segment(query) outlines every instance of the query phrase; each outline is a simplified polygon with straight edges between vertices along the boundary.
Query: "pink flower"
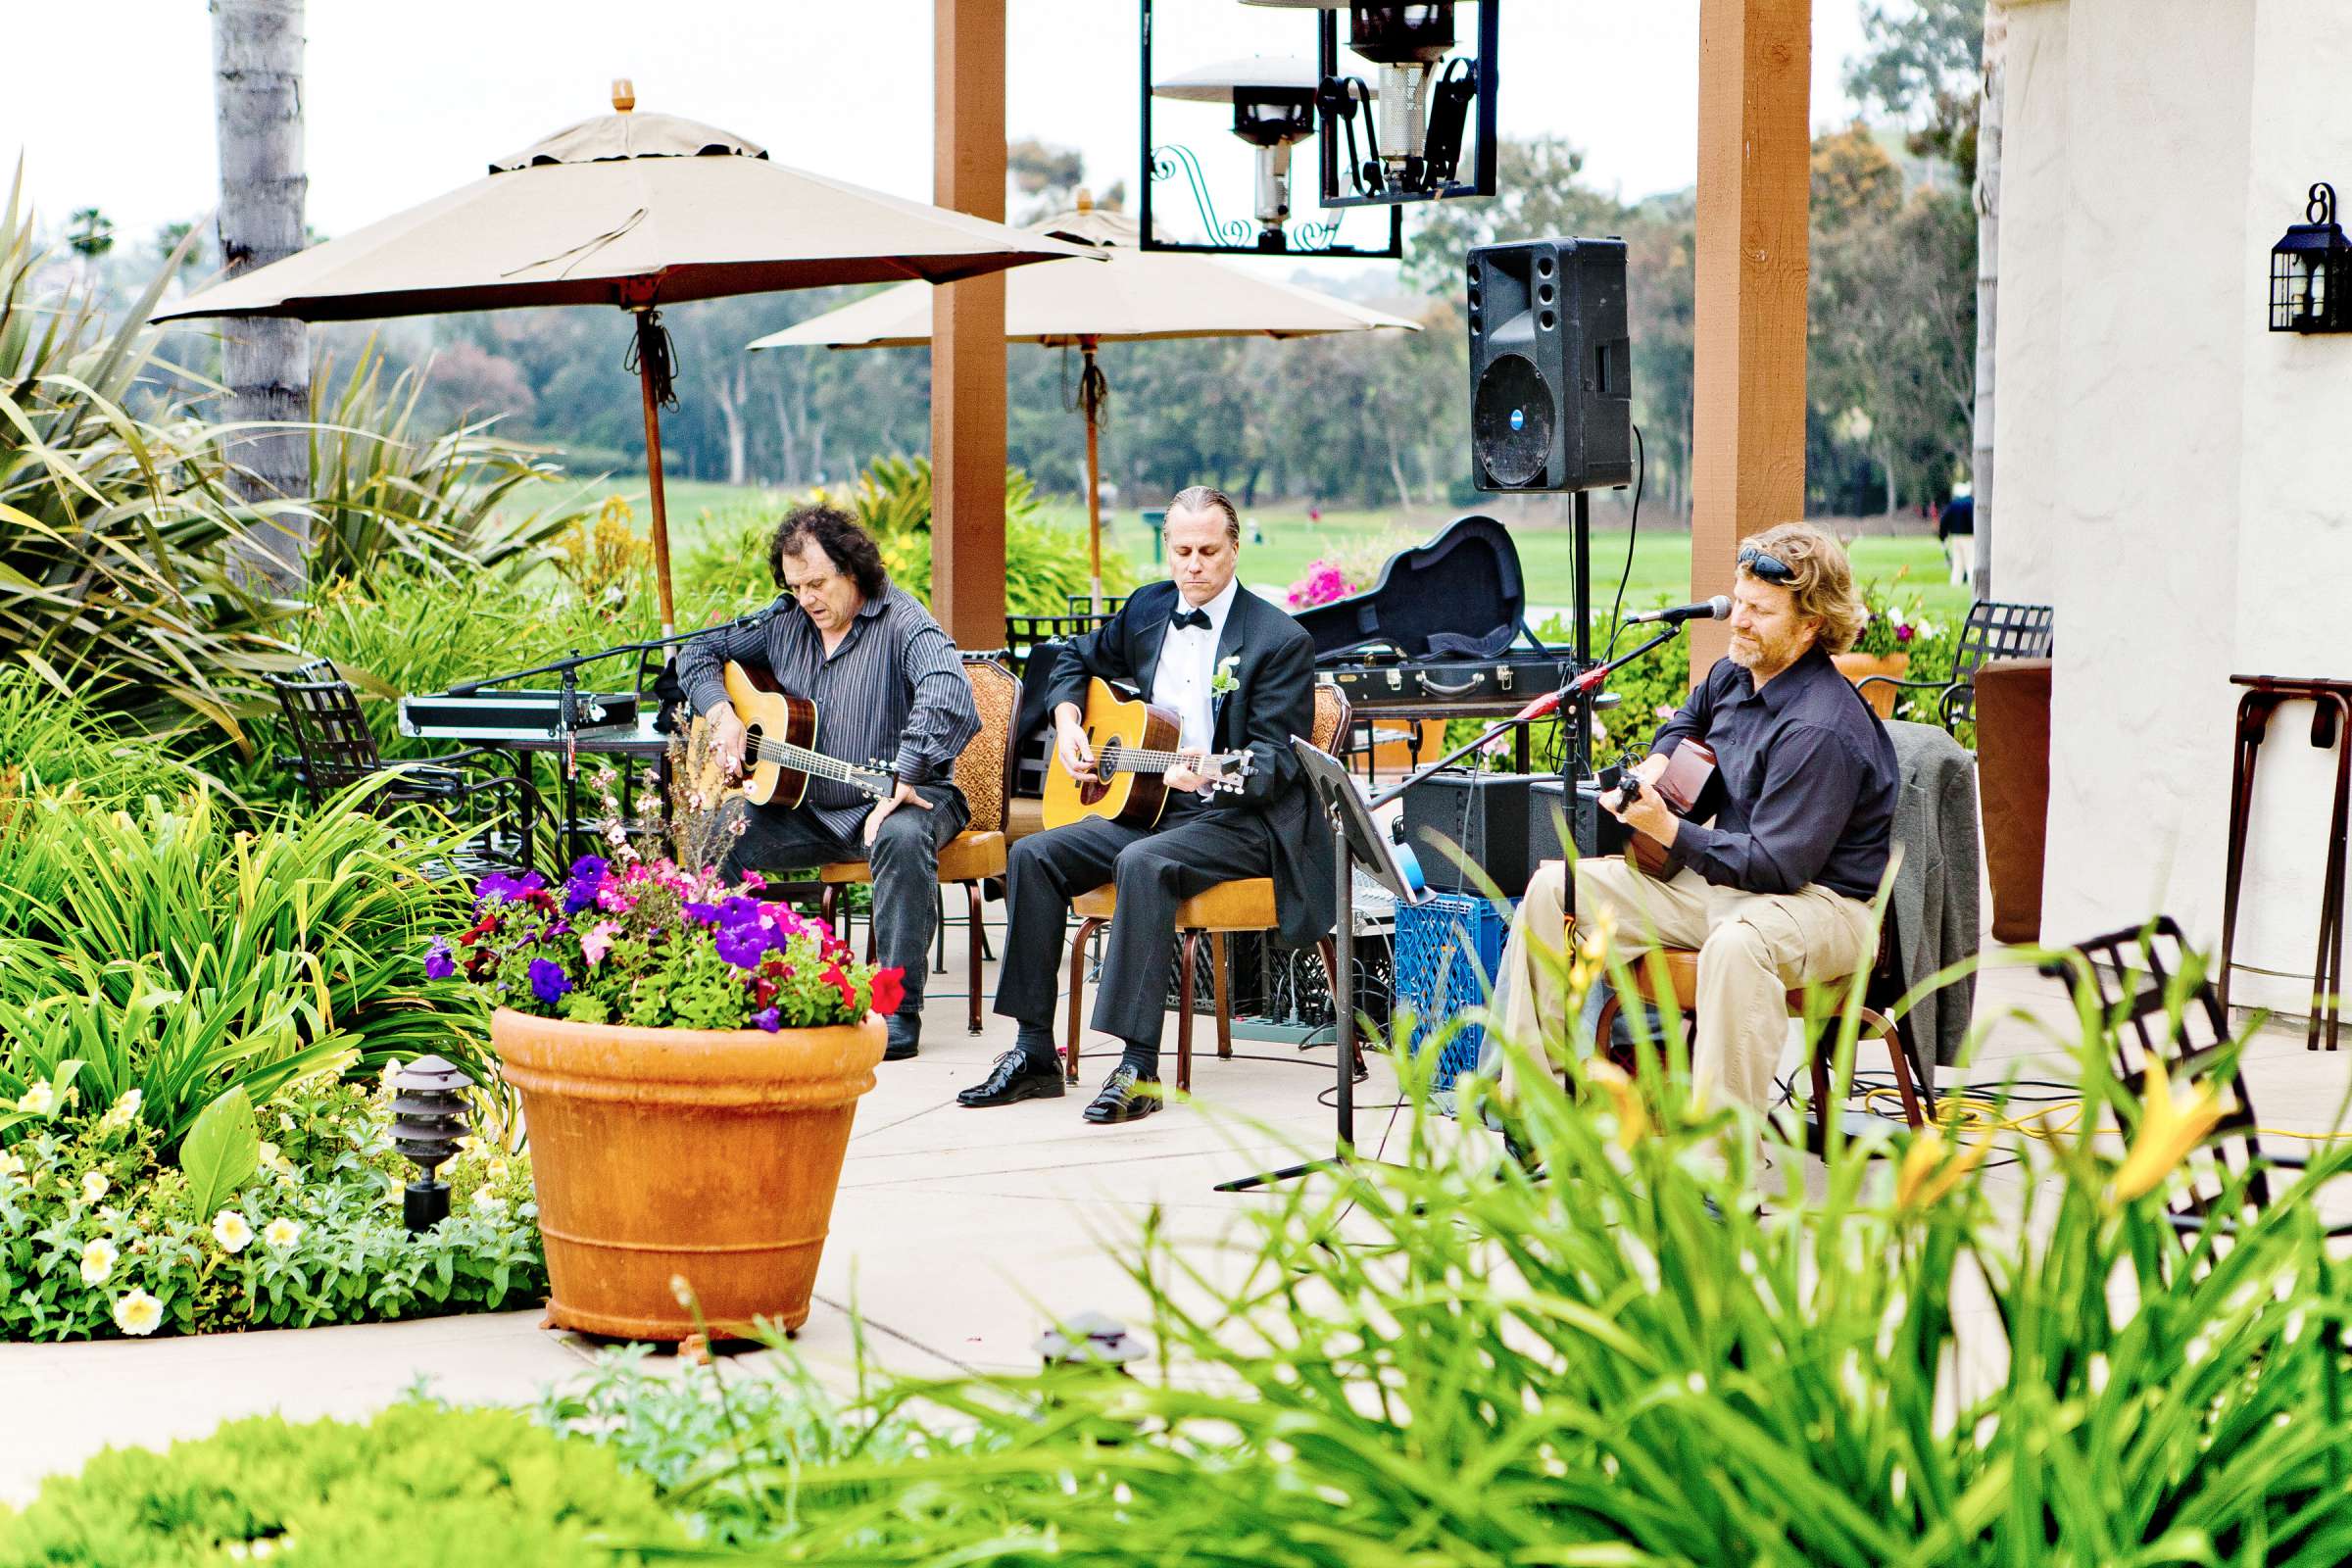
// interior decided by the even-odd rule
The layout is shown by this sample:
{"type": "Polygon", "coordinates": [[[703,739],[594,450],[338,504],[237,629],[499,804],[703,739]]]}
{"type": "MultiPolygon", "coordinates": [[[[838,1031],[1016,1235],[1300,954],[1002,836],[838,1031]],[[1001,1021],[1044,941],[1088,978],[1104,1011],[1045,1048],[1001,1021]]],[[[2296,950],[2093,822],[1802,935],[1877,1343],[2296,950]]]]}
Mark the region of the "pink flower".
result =
{"type": "Polygon", "coordinates": [[[581,938],[581,945],[584,957],[591,969],[601,963],[615,937],[620,933],[620,926],[614,921],[600,921],[581,938]]]}
{"type": "Polygon", "coordinates": [[[635,896],[616,888],[608,886],[599,891],[595,900],[597,907],[611,913],[625,913],[632,909],[637,902],[635,896]]]}

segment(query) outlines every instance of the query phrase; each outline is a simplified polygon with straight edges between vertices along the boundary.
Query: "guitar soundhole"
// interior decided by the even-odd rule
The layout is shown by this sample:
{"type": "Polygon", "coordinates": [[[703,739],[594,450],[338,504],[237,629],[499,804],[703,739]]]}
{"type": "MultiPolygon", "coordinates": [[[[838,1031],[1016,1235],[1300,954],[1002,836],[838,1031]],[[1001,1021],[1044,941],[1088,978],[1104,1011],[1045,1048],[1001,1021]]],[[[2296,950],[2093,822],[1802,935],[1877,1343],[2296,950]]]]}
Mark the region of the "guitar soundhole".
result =
{"type": "Polygon", "coordinates": [[[1117,772],[1121,754],[1121,744],[1113,740],[1104,744],[1097,750],[1094,771],[1098,782],[1080,785],[1080,800],[1091,808],[1108,795],[1110,782],[1117,772]]]}
{"type": "Polygon", "coordinates": [[[763,737],[761,725],[746,725],[743,761],[748,765],[757,763],[763,737]]]}

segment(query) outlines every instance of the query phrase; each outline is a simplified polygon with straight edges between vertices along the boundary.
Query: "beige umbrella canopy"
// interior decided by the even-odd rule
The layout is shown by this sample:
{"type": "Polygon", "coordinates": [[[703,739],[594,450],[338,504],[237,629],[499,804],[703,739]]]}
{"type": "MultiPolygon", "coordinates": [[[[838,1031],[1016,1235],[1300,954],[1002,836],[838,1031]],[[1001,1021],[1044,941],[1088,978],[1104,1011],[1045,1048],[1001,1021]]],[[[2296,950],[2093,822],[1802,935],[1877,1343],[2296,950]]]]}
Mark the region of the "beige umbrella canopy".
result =
{"type": "Polygon", "coordinates": [[[697,299],[829,285],[908,279],[927,286],[1040,261],[1091,256],[1089,249],[773,164],[764,149],[724,131],[667,115],[633,113],[634,97],[623,81],[614,86],[615,113],[582,122],[491,166],[488,176],[383,220],[187,297],[153,319],[256,316],[334,320],[516,307],[604,303],[632,311],[645,417],[658,588],[665,636],[673,622],[658,408],[670,403],[673,367],[658,307],[697,299]]]}
{"type": "MultiPolygon", "coordinates": [[[[1127,215],[1094,208],[1082,198],[1077,210],[1032,226],[1027,233],[1093,248],[1108,265],[1055,270],[1050,274],[1017,273],[1006,279],[1006,336],[1009,341],[1081,348],[1084,358],[1080,402],[1086,418],[1090,550],[1096,604],[1101,602],[1098,422],[1107,384],[1095,360],[1101,342],[1221,336],[1294,337],[1379,329],[1419,330],[1418,323],[1302,288],[1265,279],[1198,254],[1139,251],[1137,222],[1127,215]]],[[[866,348],[922,346],[932,338],[931,298],[926,288],[896,287],[754,341],[752,350],[790,347],[866,348]]]]}

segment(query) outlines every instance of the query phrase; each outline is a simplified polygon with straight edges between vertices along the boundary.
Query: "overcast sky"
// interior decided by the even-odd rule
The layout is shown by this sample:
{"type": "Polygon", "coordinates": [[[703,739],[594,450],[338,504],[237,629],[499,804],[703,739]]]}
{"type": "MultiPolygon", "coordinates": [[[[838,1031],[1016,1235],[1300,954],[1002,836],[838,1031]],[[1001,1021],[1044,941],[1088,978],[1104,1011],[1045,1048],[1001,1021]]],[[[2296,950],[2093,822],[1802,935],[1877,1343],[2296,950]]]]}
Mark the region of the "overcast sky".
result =
{"type": "MultiPolygon", "coordinates": [[[[613,0],[414,0],[396,5],[312,0],[306,64],[310,224],[333,236],[481,175],[488,161],[607,107],[610,77],[633,76],[641,105],[706,121],[765,145],[776,160],[927,201],[931,194],[931,0],[674,0],[661,8],[613,0]]],[[[114,220],[122,242],[143,247],[161,223],[206,214],[217,200],[209,14],[201,0],[18,0],[8,7],[9,87],[0,97],[0,149],[22,149],[30,195],[52,227],[72,209],[95,204],[114,220]]],[[[1509,0],[1502,15],[1501,122],[1506,135],[1562,134],[1588,151],[1588,173],[1629,198],[1690,185],[1695,166],[1697,1],[1509,0]]],[[[1094,183],[1136,182],[1137,6],[1133,0],[1010,0],[1008,133],[1083,148],[1094,183]]],[[[1156,0],[1161,72],[1253,51],[1308,53],[1313,31],[1302,14],[1213,0],[1156,0]]],[[[1817,126],[1842,122],[1854,112],[1838,79],[1861,40],[1857,0],[1816,0],[1812,114],[1817,126]]],[[[1156,132],[1232,163],[1235,206],[1248,204],[1247,154],[1206,109],[1163,104],[1156,132]]]]}

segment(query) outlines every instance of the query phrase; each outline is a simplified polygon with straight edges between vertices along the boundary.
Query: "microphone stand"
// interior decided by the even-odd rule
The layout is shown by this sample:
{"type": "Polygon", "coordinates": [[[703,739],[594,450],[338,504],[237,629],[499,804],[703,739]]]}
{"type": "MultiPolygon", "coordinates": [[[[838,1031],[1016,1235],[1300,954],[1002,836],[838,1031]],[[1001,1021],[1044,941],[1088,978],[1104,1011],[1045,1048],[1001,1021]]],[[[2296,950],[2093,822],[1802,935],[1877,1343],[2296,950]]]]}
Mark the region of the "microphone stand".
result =
{"type": "MultiPolygon", "coordinates": [[[[1489,726],[1480,736],[1367,801],[1358,795],[1352,779],[1337,760],[1296,737],[1292,744],[1304,768],[1309,793],[1331,822],[1335,836],[1335,892],[1338,916],[1331,981],[1335,1018],[1336,1140],[1334,1154],[1215,1184],[1215,1191],[1235,1194],[1315,1173],[1376,1164],[1355,1152],[1353,1086],[1356,1068],[1353,871],[1359,856],[1376,878],[1396,896],[1399,906],[1417,901],[1398,876],[1395,858],[1385,849],[1370,812],[1518,724],[1540,717],[1574,699],[1581,723],[1590,720],[1589,698],[1609,673],[1677,636],[1682,624],[1676,621],[1625,656],[1581,672],[1554,693],[1489,726]]],[[[1573,910],[1573,877],[1566,893],[1573,910]]]]}

